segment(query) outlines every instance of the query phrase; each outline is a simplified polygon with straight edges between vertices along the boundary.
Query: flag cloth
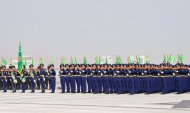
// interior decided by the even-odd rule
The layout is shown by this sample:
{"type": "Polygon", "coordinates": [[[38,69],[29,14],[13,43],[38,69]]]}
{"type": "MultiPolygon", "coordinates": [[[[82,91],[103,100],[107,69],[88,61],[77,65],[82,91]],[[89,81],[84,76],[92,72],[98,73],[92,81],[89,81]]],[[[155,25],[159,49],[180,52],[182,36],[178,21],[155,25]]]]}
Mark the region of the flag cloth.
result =
{"type": "Polygon", "coordinates": [[[66,64],[66,60],[65,57],[62,57],[61,60],[61,64],[65,64],[64,65],[66,64]]]}
{"type": "Polygon", "coordinates": [[[106,56],[106,64],[110,63],[108,62],[108,58],[106,56]]]}
{"type": "Polygon", "coordinates": [[[74,63],[74,64],[78,64],[77,59],[75,56],[74,63]]]}
{"type": "Polygon", "coordinates": [[[74,64],[73,58],[71,56],[71,64],[74,64]]]}
{"type": "Polygon", "coordinates": [[[43,60],[41,56],[39,59],[39,64],[42,64],[43,62],[43,60]]]}
{"type": "Polygon", "coordinates": [[[119,57],[117,55],[116,58],[115,64],[119,64],[119,57]]]}
{"type": "Polygon", "coordinates": [[[175,57],[172,55],[170,55],[169,58],[169,62],[172,63],[175,61],[175,57]]]}
{"type": "Polygon", "coordinates": [[[179,63],[183,63],[183,54],[178,54],[178,61],[179,63]]]}
{"type": "Polygon", "coordinates": [[[13,65],[13,59],[11,57],[10,65],[13,65]]]}
{"type": "Polygon", "coordinates": [[[122,64],[122,60],[121,56],[118,56],[119,60],[118,58],[119,62],[119,64],[122,64]]]}
{"type": "Polygon", "coordinates": [[[168,55],[164,54],[163,64],[164,62],[166,65],[167,61],[167,56],[168,55]]]}
{"type": "Polygon", "coordinates": [[[34,65],[34,58],[32,56],[32,65],[34,65]]]}
{"type": "Polygon", "coordinates": [[[27,64],[26,57],[24,61],[23,60],[23,65],[26,66],[27,66],[27,64]]]}
{"type": "Polygon", "coordinates": [[[22,52],[21,41],[19,45],[18,59],[18,71],[21,72],[23,68],[23,59],[22,52]]]}
{"type": "Polygon", "coordinates": [[[140,61],[140,56],[136,56],[136,63],[139,64],[140,64],[141,60],[140,61]]]}
{"type": "Polygon", "coordinates": [[[88,64],[87,59],[86,57],[83,57],[84,62],[82,63],[87,64],[87,62],[88,64]]]}
{"type": "Polygon", "coordinates": [[[150,59],[149,56],[145,56],[145,63],[148,64],[150,63],[150,59]]]}
{"type": "Polygon", "coordinates": [[[7,63],[6,59],[2,58],[1,64],[3,65],[7,65],[7,63]]]}
{"type": "Polygon", "coordinates": [[[100,64],[100,57],[96,56],[95,59],[95,64],[100,64]]]}
{"type": "Polygon", "coordinates": [[[135,59],[134,61],[135,58],[133,56],[129,56],[129,64],[134,64],[135,59]]]}

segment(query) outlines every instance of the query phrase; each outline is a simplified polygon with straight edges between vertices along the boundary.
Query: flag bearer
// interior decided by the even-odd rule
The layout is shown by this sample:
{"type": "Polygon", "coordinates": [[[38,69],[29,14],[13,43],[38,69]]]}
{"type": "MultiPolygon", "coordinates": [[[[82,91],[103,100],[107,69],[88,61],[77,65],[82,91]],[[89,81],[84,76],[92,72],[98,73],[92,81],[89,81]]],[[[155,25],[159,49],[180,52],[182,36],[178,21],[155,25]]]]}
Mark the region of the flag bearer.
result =
{"type": "Polygon", "coordinates": [[[23,66],[23,68],[20,74],[21,74],[21,78],[20,76],[22,88],[22,93],[25,93],[26,87],[26,78],[28,75],[28,74],[27,70],[25,66],[23,66]]]}

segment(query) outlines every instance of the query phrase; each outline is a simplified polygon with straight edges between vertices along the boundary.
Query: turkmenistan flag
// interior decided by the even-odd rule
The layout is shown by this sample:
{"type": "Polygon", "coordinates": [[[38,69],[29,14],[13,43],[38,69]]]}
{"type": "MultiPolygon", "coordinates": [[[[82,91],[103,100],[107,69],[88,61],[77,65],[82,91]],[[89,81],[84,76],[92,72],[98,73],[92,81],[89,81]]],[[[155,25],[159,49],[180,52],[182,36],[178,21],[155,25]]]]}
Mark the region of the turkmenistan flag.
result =
{"type": "Polygon", "coordinates": [[[27,64],[26,57],[24,61],[23,59],[23,65],[27,67],[27,64]]]}
{"type": "Polygon", "coordinates": [[[34,65],[34,58],[32,56],[32,65],[34,65]]]}
{"type": "Polygon", "coordinates": [[[108,61],[108,57],[106,57],[106,64],[110,63],[108,61]]]}
{"type": "Polygon", "coordinates": [[[62,57],[61,60],[61,64],[66,64],[66,60],[65,57],[62,57]]]}
{"type": "Polygon", "coordinates": [[[178,61],[179,63],[183,63],[183,54],[178,54],[178,61]]]}
{"type": "Polygon", "coordinates": [[[117,55],[116,58],[115,64],[119,64],[119,57],[117,55]]]}
{"type": "Polygon", "coordinates": [[[43,62],[43,60],[41,56],[39,59],[39,64],[42,64],[43,62]]]}
{"type": "Polygon", "coordinates": [[[71,64],[74,64],[74,61],[72,56],[71,59],[71,64]]]}
{"type": "Polygon", "coordinates": [[[122,64],[122,60],[121,56],[118,56],[119,64],[122,64]]]}
{"type": "Polygon", "coordinates": [[[100,64],[100,57],[96,56],[95,59],[95,64],[100,64]]]}
{"type": "Polygon", "coordinates": [[[141,63],[140,56],[136,56],[136,63],[139,64],[141,63]]]}
{"type": "Polygon", "coordinates": [[[175,61],[175,57],[172,55],[170,55],[169,58],[169,62],[172,63],[175,61]]]}
{"type": "Polygon", "coordinates": [[[168,55],[164,54],[163,64],[164,62],[166,65],[167,61],[167,56],[168,55]]]}
{"type": "Polygon", "coordinates": [[[7,65],[7,63],[6,59],[2,58],[1,63],[3,65],[7,65]]]}
{"type": "Polygon", "coordinates": [[[83,57],[84,62],[82,63],[87,64],[87,62],[88,64],[87,59],[86,57],[83,57]]]}
{"type": "Polygon", "coordinates": [[[21,72],[23,68],[23,61],[22,52],[21,41],[19,45],[18,59],[18,71],[21,72]]]}
{"type": "Polygon", "coordinates": [[[75,56],[74,63],[74,64],[78,64],[77,58],[75,56]]]}

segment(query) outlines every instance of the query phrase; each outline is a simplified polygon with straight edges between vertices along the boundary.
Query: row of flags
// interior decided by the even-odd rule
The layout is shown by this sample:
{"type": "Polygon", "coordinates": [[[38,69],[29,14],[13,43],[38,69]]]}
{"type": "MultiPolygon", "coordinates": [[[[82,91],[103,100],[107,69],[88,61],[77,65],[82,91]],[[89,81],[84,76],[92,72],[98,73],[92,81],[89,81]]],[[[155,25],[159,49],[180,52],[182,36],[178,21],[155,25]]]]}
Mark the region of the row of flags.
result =
{"type": "MultiPolygon", "coordinates": [[[[150,59],[149,56],[141,56],[135,55],[137,56],[129,56],[128,59],[128,63],[131,64],[148,64],[150,63],[150,59]]],[[[23,58],[21,43],[20,41],[19,45],[18,60],[18,71],[21,72],[23,68],[23,66],[26,66],[31,64],[27,64],[27,60],[23,58]]],[[[111,63],[111,58],[109,57],[104,57],[96,56],[95,59],[95,64],[111,64],[110,61],[111,63]]],[[[176,57],[170,54],[171,55],[168,55],[164,54],[163,64],[164,63],[169,63],[167,62],[171,63],[175,62],[176,58],[176,57]]],[[[121,56],[116,56],[115,60],[115,64],[123,64],[123,62],[121,56]]],[[[183,54],[178,54],[178,63],[183,63],[183,54]]],[[[74,64],[78,64],[77,58],[75,57],[71,57],[71,62],[69,63],[74,64]]],[[[68,63],[65,57],[62,57],[61,60],[61,64],[68,64],[68,63]]],[[[7,60],[4,58],[2,58],[1,61],[1,65],[7,65],[7,60]]],[[[83,57],[83,64],[88,64],[87,58],[85,57],[83,57]]],[[[39,59],[39,64],[43,63],[43,60],[41,56],[39,59]]],[[[49,64],[54,64],[53,60],[50,60],[49,64]]],[[[34,66],[34,58],[32,58],[32,63],[34,66]]],[[[13,65],[13,61],[11,57],[11,65],[13,65]]]]}
{"type": "MultiPolygon", "coordinates": [[[[167,62],[171,63],[174,63],[176,61],[176,57],[170,54],[171,55],[164,54],[163,64],[164,63],[169,63],[167,62]]],[[[178,63],[183,63],[183,54],[178,54],[177,59],[178,57],[178,63]]]]}
{"type": "MultiPolygon", "coordinates": [[[[150,59],[149,56],[129,56],[128,59],[128,63],[131,64],[148,64],[150,63],[150,59]]],[[[27,60],[22,57],[22,51],[20,47],[19,46],[18,62],[18,70],[22,70],[22,69],[24,65],[27,66],[31,64],[28,64],[27,60]]],[[[104,57],[96,56],[95,59],[95,64],[111,64],[110,59],[110,57],[104,57]],[[102,61],[103,60],[105,61],[102,61]]],[[[164,63],[174,63],[176,61],[176,57],[170,54],[171,55],[168,55],[164,54],[163,64],[164,63]]],[[[119,64],[123,64],[123,62],[121,56],[116,56],[115,60],[116,61],[111,63],[119,64]]],[[[77,64],[80,62],[78,62],[76,57],[71,57],[70,65],[71,64],[77,64]]],[[[178,54],[178,63],[183,63],[183,56],[182,54],[178,54]]],[[[68,64],[67,59],[65,57],[61,57],[61,64],[68,64]]],[[[1,65],[6,65],[8,64],[6,59],[4,58],[2,58],[1,61],[1,65]]],[[[88,64],[88,62],[87,57],[83,57],[83,64],[88,64]]],[[[39,64],[43,63],[44,62],[42,57],[40,57],[39,60],[39,64]]],[[[51,60],[50,59],[49,64],[54,64],[54,62],[55,61],[51,60]]],[[[11,57],[11,63],[9,64],[13,65],[13,61],[11,57]]],[[[34,58],[32,58],[32,63],[34,66],[34,58]]]]}

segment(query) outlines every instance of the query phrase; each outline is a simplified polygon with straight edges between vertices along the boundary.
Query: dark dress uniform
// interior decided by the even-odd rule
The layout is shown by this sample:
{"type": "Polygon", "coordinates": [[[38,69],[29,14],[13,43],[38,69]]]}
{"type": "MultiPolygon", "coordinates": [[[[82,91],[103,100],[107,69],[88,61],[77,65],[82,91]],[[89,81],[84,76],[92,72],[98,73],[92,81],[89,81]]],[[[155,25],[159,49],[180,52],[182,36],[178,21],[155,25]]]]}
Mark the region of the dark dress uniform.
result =
{"type": "Polygon", "coordinates": [[[42,93],[45,93],[45,80],[47,77],[47,71],[46,73],[45,69],[40,69],[39,74],[41,87],[42,93]]]}
{"type": "Polygon", "coordinates": [[[29,73],[29,80],[31,84],[31,91],[32,89],[31,93],[34,93],[35,92],[36,84],[36,75],[35,70],[30,70],[29,73]]]}
{"type": "Polygon", "coordinates": [[[22,73],[21,71],[21,79],[20,77],[21,81],[22,91],[24,93],[26,89],[26,78],[28,75],[28,73],[26,69],[23,69],[22,73]]]}
{"type": "MultiPolygon", "coordinates": [[[[55,93],[56,83],[56,73],[54,69],[50,69],[49,72],[49,81],[51,89],[52,90],[51,93],[55,93]]],[[[51,65],[51,66],[55,67],[52,65],[51,65]]]]}
{"type": "Polygon", "coordinates": [[[8,72],[5,70],[3,70],[2,75],[2,79],[1,79],[3,84],[3,88],[4,92],[7,92],[7,84],[8,72]]]}
{"type": "Polygon", "coordinates": [[[86,70],[87,79],[88,93],[91,93],[92,91],[93,86],[92,88],[93,85],[93,72],[90,68],[86,70]]]}

